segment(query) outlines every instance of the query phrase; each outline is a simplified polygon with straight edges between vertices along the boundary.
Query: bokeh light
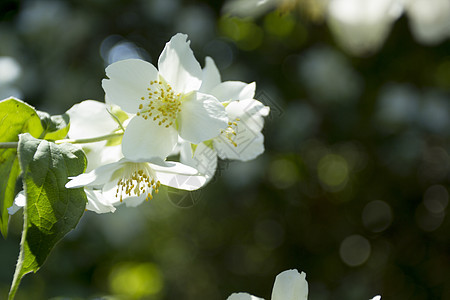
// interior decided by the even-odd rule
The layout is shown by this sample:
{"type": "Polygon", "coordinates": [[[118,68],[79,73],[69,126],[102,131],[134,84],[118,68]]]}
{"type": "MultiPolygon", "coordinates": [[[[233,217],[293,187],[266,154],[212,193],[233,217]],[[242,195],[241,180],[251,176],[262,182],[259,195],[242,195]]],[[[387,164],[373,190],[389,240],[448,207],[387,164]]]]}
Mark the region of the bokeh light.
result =
{"type": "Polygon", "coordinates": [[[370,255],[371,251],[371,247],[370,243],[367,239],[360,235],[352,235],[347,237],[341,242],[339,251],[342,261],[346,264],[353,267],[358,266],[366,262],[370,255]]]}

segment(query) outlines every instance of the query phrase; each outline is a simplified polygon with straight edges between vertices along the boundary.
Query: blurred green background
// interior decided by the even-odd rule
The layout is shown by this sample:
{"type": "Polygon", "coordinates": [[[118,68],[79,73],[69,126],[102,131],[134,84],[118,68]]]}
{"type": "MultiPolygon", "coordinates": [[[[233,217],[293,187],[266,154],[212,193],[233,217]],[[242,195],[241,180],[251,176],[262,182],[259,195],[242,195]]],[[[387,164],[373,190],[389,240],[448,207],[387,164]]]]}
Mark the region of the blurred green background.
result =
{"type": "MultiPolygon", "coordinates": [[[[113,214],[102,215],[86,212],[77,228],[58,244],[40,271],[24,277],[16,299],[222,299],[234,292],[246,292],[269,299],[275,276],[283,270],[294,268],[307,273],[311,299],[368,299],[380,293],[384,299],[450,299],[450,221],[447,215],[450,160],[448,152],[450,148],[450,40],[429,47],[418,43],[412,36],[405,15],[396,22],[383,47],[375,54],[365,57],[350,56],[336,43],[328,26],[302,11],[283,12],[273,11],[253,19],[226,17],[220,12],[224,1],[166,0],[15,1],[1,0],[0,8],[0,99],[13,95],[50,114],[62,114],[74,104],[86,99],[104,100],[101,83],[106,65],[119,59],[140,57],[155,64],[166,42],[177,32],[188,33],[196,57],[203,66],[207,55],[216,61],[224,80],[257,81],[257,99],[272,107],[264,129],[266,152],[255,160],[248,162],[222,162],[212,182],[200,191],[188,193],[165,189],[151,201],[137,208],[120,208],[113,214]]],[[[12,219],[8,238],[0,241],[0,299],[8,293],[19,250],[22,214],[18,212],[12,219]]]]}

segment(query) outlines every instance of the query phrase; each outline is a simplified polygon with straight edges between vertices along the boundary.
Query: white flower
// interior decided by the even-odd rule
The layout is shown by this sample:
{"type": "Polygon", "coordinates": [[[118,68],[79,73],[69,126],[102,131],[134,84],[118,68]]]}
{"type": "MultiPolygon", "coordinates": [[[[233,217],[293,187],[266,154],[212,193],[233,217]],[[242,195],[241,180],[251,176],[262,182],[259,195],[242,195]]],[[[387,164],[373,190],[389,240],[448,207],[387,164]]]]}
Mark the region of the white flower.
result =
{"type": "MultiPolygon", "coordinates": [[[[74,105],[67,112],[70,118],[70,126],[68,134],[69,138],[74,139],[82,139],[98,137],[113,133],[119,129],[119,125],[113,118],[107,110],[108,106],[104,103],[92,100],[86,100],[74,105]]],[[[122,157],[121,148],[120,144],[116,145],[109,145],[108,141],[99,141],[99,142],[80,144],[86,154],[88,162],[87,168],[87,172],[105,164],[117,161],[122,157]]]]}
{"type": "MultiPolygon", "coordinates": [[[[273,287],[271,299],[274,300],[302,300],[307,299],[308,295],[308,284],[306,280],[306,274],[303,272],[299,273],[297,270],[293,269],[294,270],[288,270],[281,273],[276,277],[275,282],[273,287]]],[[[263,300],[263,299],[251,295],[247,293],[234,293],[226,299],[229,300],[263,300]]]]}
{"type": "Polygon", "coordinates": [[[405,9],[408,15],[409,23],[412,32],[418,41],[427,44],[435,44],[440,42],[444,39],[450,37],[450,1],[446,0],[404,0],[405,4],[405,9]]]}
{"type": "Polygon", "coordinates": [[[26,197],[24,191],[22,190],[16,195],[12,206],[8,208],[7,209],[9,214],[12,215],[16,213],[19,210],[26,205],[26,197]]]}
{"type": "Polygon", "coordinates": [[[199,188],[205,184],[206,180],[204,176],[199,175],[197,170],[183,164],[174,162],[134,162],[124,158],[119,161],[101,166],[88,173],[84,173],[72,178],[66,185],[66,188],[74,188],[85,187],[90,204],[86,208],[101,213],[114,211],[112,207],[119,205],[123,202],[128,206],[136,206],[140,204],[145,200],[149,200],[153,198],[153,192],[157,193],[161,184],[184,190],[194,190],[199,188]]]}
{"type": "MultiPolygon", "coordinates": [[[[303,272],[299,273],[297,270],[293,269],[279,273],[276,277],[271,296],[271,300],[306,300],[308,297],[308,284],[306,280],[306,274],[303,272]]],[[[234,293],[227,298],[227,300],[265,300],[261,298],[246,293],[234,293]]],[[[369,300],[381,300],[381,296],[378,295],[369,300]]]]}
{"type": "Polygon", "coordinates": [[[364,55],[378,50],[384,42],[391,29],[392,23],[402,14],[402,7],[398,0],[331,0],[328,9],[328,16],[327,20],[331,29],[338,41],[351,53],[357,55],[364,55]]]}
{"type": "Polygon", "coordinates": [[[198,91],[201,85],[202,71],[189,46],[186,34],[176,34],[166,45],[159,58],[158,65],[159,72],[151,63],[136,59],[124,60],[110,65],[106,69],[106,73],[109,78],[102,82],[108,101],[119,106],[128,113],[135,114],[130,121],[124,133],[122,144],[122,151],[125,157],[134,160],[146,160],[156,157],[164,158],[172,151],[178,140],[178,134],[185,140],[195,144],[199,143],[217,136],[227,125],[227,119],[224,107],[215,97],[198,91]]]}
{"type": "Polygon", "coordinates": [[[229,159],[247,161],[255,158],[259,155],[264,152],[264,137],[261,132],[264,124],[263,117],[268,115],[270,109],[257,100],[253,99],[255,92],[255,83],[248,84],[240,81],[229,81],[221,82],[219,71],[211,58],[207,57],[205,67],[203,71],[203,81],[200,90],[212,95],[216,97],[225,107],[229,121],[227,127],[221,131],[219,135],[208,141],[193,147],[188,143],[182,145],[180,153],[180,160],[184,163],[192,166],[196,168],[210,179],[215,171],[217,163],[217,155],[222,159],[229,159]]]}

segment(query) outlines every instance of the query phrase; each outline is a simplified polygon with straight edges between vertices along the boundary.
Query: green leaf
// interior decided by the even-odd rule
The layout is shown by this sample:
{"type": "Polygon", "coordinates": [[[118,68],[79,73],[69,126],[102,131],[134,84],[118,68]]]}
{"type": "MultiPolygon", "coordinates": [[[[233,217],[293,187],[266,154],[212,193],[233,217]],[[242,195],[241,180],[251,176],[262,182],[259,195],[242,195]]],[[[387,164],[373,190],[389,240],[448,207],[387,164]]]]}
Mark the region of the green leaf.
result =
{"type": "Polygon", "coordinates": [[[45,112],[37,111],[38,114],[41,120],[42,125],[44,129],[44,134],[45,134],[43,138],[47,140],[55,140],[62,139],[66,137],[69,130],[70,116],[67,114],[51,116],[45,112]]]}
{"type": "MultiPolygon", "coordinates": [[[[43,130],[40,120],[34,108],[22,101],[14,98],[10,98],[5,100],[0,101],[0,142],[17,142],[21,133],[29,132],[33,136],[37,138],[42,134],[43,130]]],[[[0,149],[0,231],[5,238],[7,235],[9,216],[7,208],[11,206],[13,202],[15,194],[15,185],[20,172],[16,149],[0,149]]]]}
{"type": "Polygon", "coordinates": [[[86,158],[82,150],[71,144],[57,145],[51,142],[35,139],[28,134],[21,134],[18,149],[20,166],[23,171],[24,186],[27,202],[24,212],[24,226],[19,257],[8,299],[13,299],[22,278],[26,274],[30,272],[36,272],[43,264],[54,246],[60,240],[77,225],[85,209],[87,199],[83,188],[75,189],[66,189],[65,185],[68,181],[68,177],[78,175],[84,171],[86,166],[86,158]]]}
{"type": "Polygon", "coordinates": [[[17,149],[0,149],[0,206],[1,210],[0,219],[0,231],[5,239],[7,235],[9,216],[7,208],[12,206],[16,192],[16,182],[20,174],[20,169],[17,157],[17,149]]]}

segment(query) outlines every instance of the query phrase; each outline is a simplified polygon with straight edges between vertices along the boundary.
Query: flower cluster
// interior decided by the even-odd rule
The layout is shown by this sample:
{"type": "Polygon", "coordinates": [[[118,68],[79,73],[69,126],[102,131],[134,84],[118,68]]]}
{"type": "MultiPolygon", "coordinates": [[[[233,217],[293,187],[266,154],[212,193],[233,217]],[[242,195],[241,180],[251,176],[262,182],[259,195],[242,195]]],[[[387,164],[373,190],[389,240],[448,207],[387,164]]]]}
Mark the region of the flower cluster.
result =
{"type": "Polygon", "coordinates": [[[297,6],[301,12],[307,14],[313,19],[325,19],[336,39],[346,51],[354,55],[363,56],[375,52],[382,46],[388,35],[394,22],[403,15],[407,16],[410,29],[413,35],[418,42],[429,45],[437,44],[450,37],[450,2],[446,0],[314,0],[228,0],[223,7],[224,12],[244,17],[261,15],[271,9],[290,10],[297,6]]]}
{"type": "Polygon", "coordinates": [[[67,112],[71,119],[70,138],[80,138],[109,137],[82,145],[88,159],[87,172],[71,179],[67,184],[67,188],[85,188],[88,199],[87,209],[98,213],[113,212],[119,204],[124,203],[128,206],[135,206],[146,200],[152,199],[162,185],[190,191],[204,186],[215,173],[218,158],[247,161],[256,157],[264,151],[262,130],[264,122],[263,117],[268,115],[269,107],[254,99],[255,83],[248,84],[237,81],[221,81],[221,76],[213,60],[207,56],[204,69],[195,58],[185,34],[176,34],[166,45],[158,60],[158,68],[145,61],[137,59],[122,60],[106,67],[107,78],[102,81],[106,103],[88,100],[75,105],[67,112]],[[166,157],[179,155],[179,161],[168,161],[166,157]]]}

